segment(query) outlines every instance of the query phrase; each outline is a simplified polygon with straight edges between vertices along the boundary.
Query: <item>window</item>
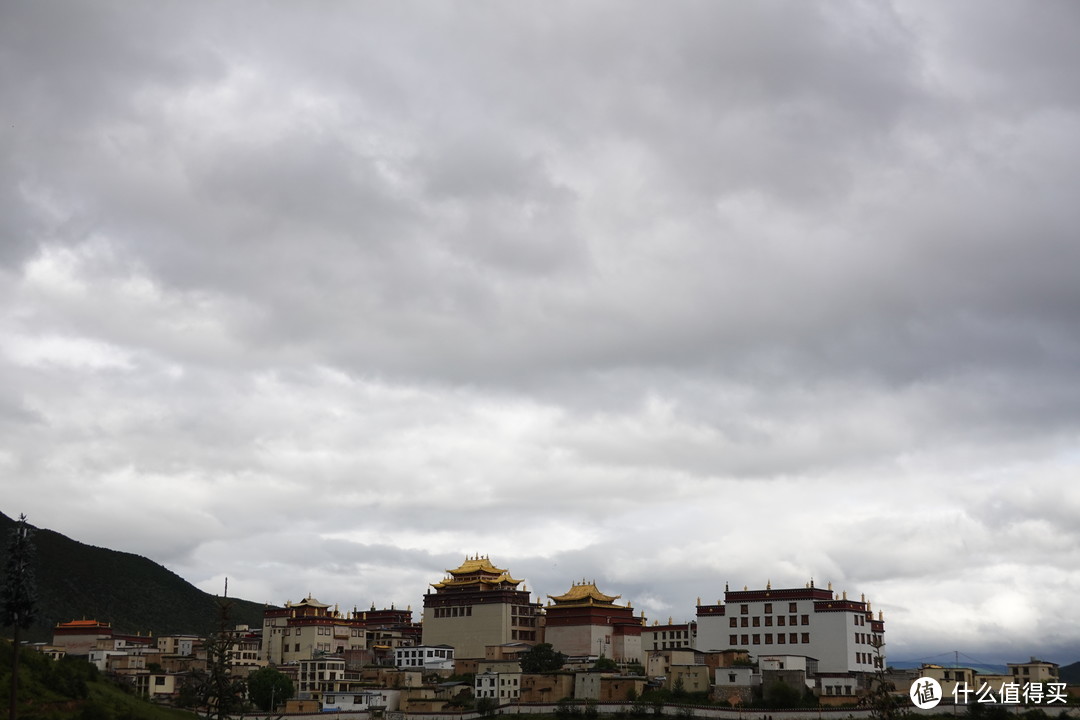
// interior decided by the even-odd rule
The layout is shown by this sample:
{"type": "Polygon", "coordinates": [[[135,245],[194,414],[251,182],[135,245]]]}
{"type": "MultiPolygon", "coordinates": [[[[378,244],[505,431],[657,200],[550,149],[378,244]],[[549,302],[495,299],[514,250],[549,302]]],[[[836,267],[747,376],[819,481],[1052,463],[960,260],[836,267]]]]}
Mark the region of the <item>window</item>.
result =
{"type": "Polygon", "coordinates": [[[764,622],[765,626],[772,626],[773,624],[773,617],[771,616],[767,616],[764,618],[764,622]]]}
{"type": "Polygon", "coordinates": [[[790,633],[789,636],[789,642],[792,644],[797,644],[798,642],[798,637],[797,633],[790,633]]]}
{"type": "Polygon", "coordinates": [[[737,618],[733,617],[731,617],[729,623],[730,627],[737,627],[737,618]]]}
{"type": "Polygon", "coordinates": [[[736,674],[734,673],[729,673],[729,682],[731,683],[735,683],[736,681],[736,674]]]}
{"type": "Polygon", "coordinates": [[[743,634],[742,636],[741,634],[741,644],[744,645],[748,645],[749,643],[749,637],[747,634],[743,634]]]}
{"type": "Polygon", "coordinates": [[[805,614],[801,616],[801,624],[804,625],[808,625],[809,623],[809,615],[805,614]]]}
{"type": "Polygon", "coordinates": [[[810,642],[810,637],[809,633],[802,633],[801,642],[805,644],[806,644],[810,642]]]}
{"type": "Polygon", "coordinates": [[[752,623],[754,627],[759,627],[760,625],[760,617],[755,616],[752,623]]]}
{"type": "Polygon", "coordinates": [[[740,613],[744,615],[748,614],[748,605],[744,604],[740,606],[740,613]]]}
{"type": "Polygon", "coordinates": [[[777,636],[777,643],[780,644],[785,644],[786,637],[784,633],[779,633],[777,636]]]}
{"type": "Polygon", "coordinates": [[[165,676],[155,676],[155,685],[157,686],[161,686],[165,685],[165,680],[166,680],[165,676]]]}
{"type": "Polygon", "coordinates": [[[733,646],[737,645],[738,643],[737,635],[730,635],[729,638],[729,644],[733,646]]]}
{"type": "Polygon", "coordinates": [[[796,602],[792,602],[790,603],[789,604],[789,613],[796,613],[797,611],[797,604],[796,602]]]}
{"type": "Polygon", "coordinates": [[[742,617],[741,620],[741,626],[743,627],[747,627],[748,625],[748,618],[746,617],[742,617]]]}
{"type": "Polygon", "coordinates": [[[765,644],[772,644],[773,640],[773,635],[770,633],[766,634],[765,635],[765,644]]]}
{"type": "Polygon", "coordinates": [[[853,620],[855,625],[857,625],[859,624],[859,620],[858,616],[853,616],[853,620]]]}
{"type": "Polygon", "coordinates": [[[798,624],[797,619],[798,621],[798,616],[796,615],[790,615],[789,619],[789,623],[792,627],[798,624]]]}
{"type": "Polygon", "coordinates": [[[752,637],[752,644],[756,645],[760,644],[760,634],[754,634],[752,637]]]}
{"type": "Polygon", "coordinates": [[[778,616],[777,620],[777,624],[780,626],[785,626],[786,622],[786,617],[781,615],[782,616],[778,616]]]}
{"type": "Polygon", "coordinates": [[[764,606],[764,613],[767,614],[771,614],[772,612],[772,604],[770,603],[765,603],[764,606]]]}

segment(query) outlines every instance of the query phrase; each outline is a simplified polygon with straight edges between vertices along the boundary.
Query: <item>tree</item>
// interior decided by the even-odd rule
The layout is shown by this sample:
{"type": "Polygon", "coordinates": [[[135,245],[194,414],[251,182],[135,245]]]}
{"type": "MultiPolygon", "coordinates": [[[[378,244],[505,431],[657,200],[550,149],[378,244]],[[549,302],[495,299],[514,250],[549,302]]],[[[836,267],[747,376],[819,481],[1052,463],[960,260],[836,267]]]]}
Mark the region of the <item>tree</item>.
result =
{"type": "Polygon", "coordinates": [[[476,711],[483,717],[489,717],[495,715],[497,709],[499,704],[496,699],[488,697],[484,697],[476,700],[476,711]]]}
{"type": "Polygon", "coordinates": [[[618,670],[618,664],[613,659],[605,657],[604,655],[600,655],[595,662],[592,669],[595,671],[599,671],[610,672],[618,670]]]}
{"type": "Polygon", "coordinates": [[[561,669],[565,661],[566,656],[556,651],[550,643],[541,643],[534,646],[520,656],[519,661],[522,672],[531,673],[551,672],[561,669]]]}
{"type": "Polygon", "coordinates": [[[286,675],[271,667],[265,667],[251,673],[248,677],[248,694],[251,701],[262,711],[273,712],[278,704],[282,703],[294,696],[295,690],[292,682],[286,675]]]}
{"type": "Polygon", "coordinates": [[[876,635],[872,641],[875,652],[875,664],[877,669],[869,681],[868,691],[865,700],[869,708],[873,720],[900,720],[910,714],[906,703],[897,699],[894,695],[896,685],[887,678],[882,650],[884,644],[876,635]]]}
{"type": "Polygon", "coordinates": [[[205,640],[206,659],[206,673],[193,673],[191,679],[191,692],[197,704],[201,707],[206,718],[217,720],[224,720],[229,716],[244,710],[245,682],[240,678],[232,675],[232,659],[234,639],[230,626],[232,602],[227,598],[227,583],[226,594],[217,600],[219,616],[217,629],[205,640]]]}
{"type": "Polygon", "coordinates": [[[34,546],[32,541],[33,529],[27,522],[25,514],[21,514],[12,532],[9,544],[9,551],[0,598],[0,621],[4,626],[13,628],[13,661],[10,693],[9,720],[16,720],[20,645],[20,631],[29,628],[36,616],[37,597],[33,569],[34,546]]]}

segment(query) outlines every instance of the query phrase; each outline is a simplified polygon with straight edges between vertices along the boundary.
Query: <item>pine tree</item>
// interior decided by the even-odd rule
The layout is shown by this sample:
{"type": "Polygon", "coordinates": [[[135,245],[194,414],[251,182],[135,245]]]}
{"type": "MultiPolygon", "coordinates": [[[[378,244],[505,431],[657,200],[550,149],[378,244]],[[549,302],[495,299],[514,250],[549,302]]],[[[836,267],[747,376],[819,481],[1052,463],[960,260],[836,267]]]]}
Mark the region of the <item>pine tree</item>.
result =
{"type": "Polygon", "coordinates": [[[245,683],[243,679],[233,676],[232,667],[233,648],[235,643],[234,635],[230,626],[232,602],[228,599],[226,586],[226,595],[218,600],[218,628],[206,639],[207,668],[205,676],[199,678],[197,691],[198,701],[205,709],[205,717],[215,720],[224,720],[231,715],[243,711],[245,704],[245,683]]]}
{"type": "Polygon", "coordinates": [[[37,600],[33,569],[34,546],[32,541],[33,529],[27,522],[25,514],[20,514],[19,519],[12,531],[9,547],[9,553],[0,598],[0,621],[4,626],[13,628],[13,662],[10,693],[9,720],[16,720],[20,641],[20,630],[27,629],[35,619],[37,600]]]}

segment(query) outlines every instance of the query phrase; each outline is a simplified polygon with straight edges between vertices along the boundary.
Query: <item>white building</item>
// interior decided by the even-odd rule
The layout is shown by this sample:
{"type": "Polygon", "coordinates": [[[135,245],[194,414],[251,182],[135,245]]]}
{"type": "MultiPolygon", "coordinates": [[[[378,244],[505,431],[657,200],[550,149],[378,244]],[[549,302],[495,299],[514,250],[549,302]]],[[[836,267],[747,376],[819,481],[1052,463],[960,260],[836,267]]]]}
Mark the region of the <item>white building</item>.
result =
{"type": "Polygon", "coordinates": [[[482,672],[476,674],[474,681],[474,697],[478,699],[485,698],[493,698],[501,703],[517,701],[520,697],[521,679],[521,672],[482,672]]]}
{"type": "Polygon", "coordinates": [[[368,712],[372,710],[383,710],[393,712],[398,710],[400,699],[400,690],[374,689],[343,692],[336,691],[322,696],[322,711],[368,712]]]}
{"type": "Polygon", "coordinates": [[[826,589],[816,588],[811,580],[805,588],[773,589],[769,583],[764,590],[725,591],[724,602],[713,605],[697,605],[698,649],[708,651],[737,648],[745,649],[755,661],[760,655],[794,654],[817,658],[819,671],[824,673],[871,672],[884,665],[884,655],[878,655],[877,648],[883,644],[884,623],[880,613],[876,620],[866,599],[853,600],[833,592],[831,585],[826,589]]]}
{"type": "Polygon", "coordinates": [[[415,647],[399,647],[394,650],[395,666],[399,668],[421,668],[425,670],[454,670],[454,648],[448,645],[442,645],[428,646],[424,645],[415,647]]]}

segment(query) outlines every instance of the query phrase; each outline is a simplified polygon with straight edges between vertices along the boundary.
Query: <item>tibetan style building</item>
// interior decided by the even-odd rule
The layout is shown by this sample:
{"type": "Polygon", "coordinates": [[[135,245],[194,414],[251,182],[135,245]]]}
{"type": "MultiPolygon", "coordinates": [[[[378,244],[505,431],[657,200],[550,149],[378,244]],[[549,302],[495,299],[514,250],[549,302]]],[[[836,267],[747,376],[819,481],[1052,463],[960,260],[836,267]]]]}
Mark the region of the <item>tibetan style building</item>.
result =
{"type": "Polygon", "coordinates": [[[644,619],[634,617],[632,606],[614,603],[621,596],[608,596],[599,591],[595,584],[583,581],[579,584],[574,583],[568,592],[559,596],[549,596],[550,602],[546,609],[546,622],[545,639],[558,651],[572,657],[606,656],[617,661],[642,662],[641,634],[644,619]]]}
{"type": "Polygon", "coordinates": [[[484,658],[486,647],[518,641],[536,643],[541,607],[531,602],[530,593],[522,586],[522,580],[513,579],[507,570],[495,567],[486,556],[469,557],[457,569],[449,570],[442,581],[432,584],[424,599],[423,645],[448,645],[454,647],[456,658],[484,658]]]}
{"type": "Polygon", "coordinates": [[[885,657],[878,652],[884,641],[884,621],[881,613],[875,618],[870,603],[865,597],[855,600],[834,592],[830,583],[827,589],[815,587],[812,580],[803,588],[774,589],[769,582],[764,589],[735,591],[725,589],[724,602],[713,605],[697,605],[698,650],[745,649],[754,660],[763,655],[782,654],[807,656],[818,660],[820,673],[871,673],[885,667],[885,657]]]}

